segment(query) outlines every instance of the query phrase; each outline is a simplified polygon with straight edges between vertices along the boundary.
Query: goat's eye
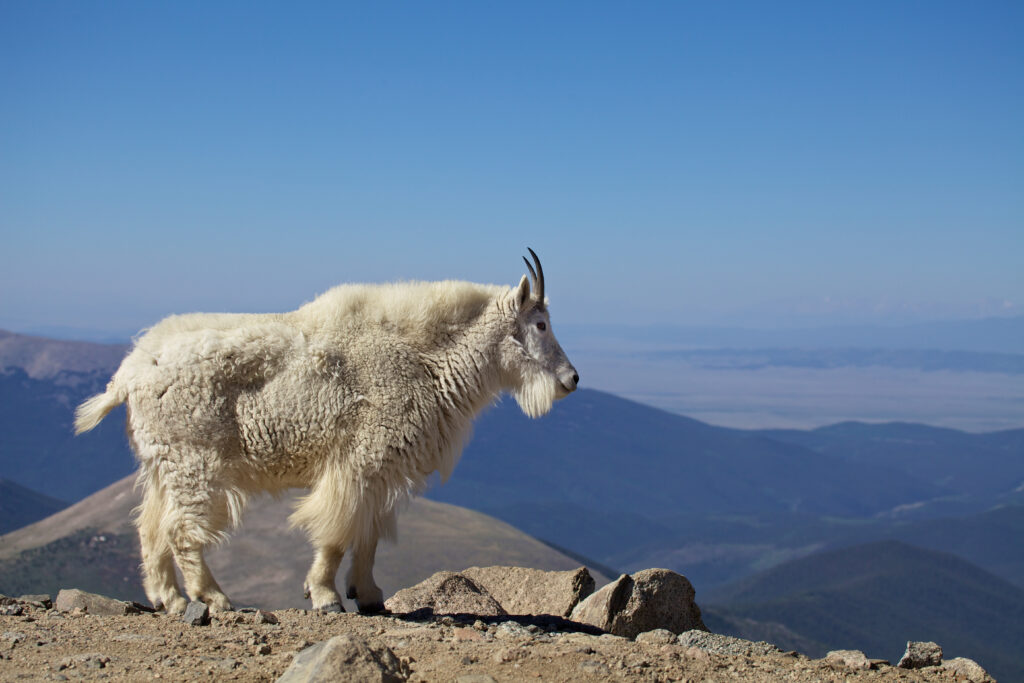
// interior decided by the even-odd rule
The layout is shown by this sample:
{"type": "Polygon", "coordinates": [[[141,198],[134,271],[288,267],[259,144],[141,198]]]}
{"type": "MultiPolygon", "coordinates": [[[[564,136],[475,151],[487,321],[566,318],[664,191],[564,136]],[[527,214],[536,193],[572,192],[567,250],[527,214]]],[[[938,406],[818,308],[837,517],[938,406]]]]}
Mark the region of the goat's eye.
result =
{"type": "Polygon", "coordinates": [[[546,329],[546,323],[542,321],[536,324],[537,328],[541,331],[545,331],[546,329]]]}

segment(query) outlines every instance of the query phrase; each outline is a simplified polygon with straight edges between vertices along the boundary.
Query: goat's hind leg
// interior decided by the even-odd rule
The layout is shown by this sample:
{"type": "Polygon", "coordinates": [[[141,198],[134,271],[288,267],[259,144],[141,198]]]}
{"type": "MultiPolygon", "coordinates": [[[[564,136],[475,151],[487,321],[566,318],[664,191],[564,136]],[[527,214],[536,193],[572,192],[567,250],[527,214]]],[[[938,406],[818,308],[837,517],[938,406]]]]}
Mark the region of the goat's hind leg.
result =
{"type": "Polygon", "coordinates": [[[215,611],[231,611],[232,607],[229,600],[213,577],[204,558],[205,543],[199,542],[191,531],[185,530],[175,535],[173,545],[174,557],[183,575],[187,592],[192,599],[204,602],[215,611]]]}
{"type": "Polygon", "coordinates": [[[171,549],[163,522],[165,518],[165,510],[163,493],[154,481],[145,481],[142,503],[137,510],[135,522],[139,532],[142,559],[143,585],[146,595],[155,609],[163,608],[169,613],[179,613],[184,611],[186,603],[177,582],[171,549]]]}
{"type": "Polygon", "coordinates": [[[218,486],[214,475],[203,464],[203,460],[196,460],[197,467],[185,469],[180,462],[175,475],[164,477],[172,513],[166,523],[175,560],[183,575],[186,591],[192,599],[207,603],[214,610],[226,611],[232,609],[230,602],[212,575],[203,555],[205,547],[220,540],[223,532],[241,512],[243,497],[238,492],[218,486]]]}

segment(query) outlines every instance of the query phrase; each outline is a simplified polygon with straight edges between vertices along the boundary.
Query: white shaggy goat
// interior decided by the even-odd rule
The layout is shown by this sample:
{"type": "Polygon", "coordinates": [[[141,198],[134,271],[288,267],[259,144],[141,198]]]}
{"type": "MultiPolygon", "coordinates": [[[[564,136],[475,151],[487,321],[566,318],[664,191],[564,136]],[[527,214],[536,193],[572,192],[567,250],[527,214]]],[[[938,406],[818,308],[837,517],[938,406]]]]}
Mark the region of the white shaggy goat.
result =
{"type": "Polygon", "coordinates": [[[311,490],[299,502],[290,520],[307,531],[316,553],[304,587],[314,609],[342,611],[334,579],[345,550],[354,551],[346,589],[361,611],[382,610],[382,593],[371,575],[378,537],[394,537],[396,508],[408,496],[421,490],[434,470],[448,478],[469,435],[472,419],[503,391],[509,391],[531,418],[548,412],[553,402],[577,389],[578,376],[550,329],[541,264],[531,249],[537,271],[528,263],[534,290],[524,275],[516,288],[452,282],[338,286],[295,311],[282,314],[194,314],[168,317],[139,338],[103,392],[78,407],[75,425],[78,433],[94,428],[113,407],[127,401],[129,437],[140,464],[138,479],[144,493],[136,518],[141,542],[145,591],[155,607],[178,613],[186,607],[175,577],[174,560],[182,571],[188,596],[221,610],[231,606],[203,560],[204,547],[225,538],[225,530],[237,524],[249,495],[295,487],[311,490]]]}

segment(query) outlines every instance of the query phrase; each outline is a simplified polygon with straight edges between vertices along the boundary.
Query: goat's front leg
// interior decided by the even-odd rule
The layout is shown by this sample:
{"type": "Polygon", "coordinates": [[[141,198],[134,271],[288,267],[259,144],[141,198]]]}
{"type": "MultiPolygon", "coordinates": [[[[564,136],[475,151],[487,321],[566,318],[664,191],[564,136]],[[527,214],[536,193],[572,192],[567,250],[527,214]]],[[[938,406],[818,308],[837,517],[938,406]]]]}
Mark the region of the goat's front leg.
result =
{"type": "Polygon", "coordinates": [[[312,606],[314,610],[326,612],[341,612],[345,611],[335,585],[335,577],[343,557],[343,551],[335,545],[318,545],[315,550],[315,557],[304,584],[304,596],[312,601],[312,606]]]}

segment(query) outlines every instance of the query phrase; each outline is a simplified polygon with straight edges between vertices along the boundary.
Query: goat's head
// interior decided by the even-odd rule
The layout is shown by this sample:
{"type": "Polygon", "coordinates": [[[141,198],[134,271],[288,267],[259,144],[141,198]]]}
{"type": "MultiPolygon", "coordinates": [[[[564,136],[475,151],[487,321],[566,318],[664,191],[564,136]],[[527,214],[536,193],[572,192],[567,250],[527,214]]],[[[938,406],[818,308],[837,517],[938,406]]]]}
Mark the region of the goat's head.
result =
{"type": "Polygon", "coordinates": [[[554,336],[544,291],[544,273],[537,255],[530,249],[534,263],[526,262],[532,281],[532,286],[525,274],[509,296],[509,333],[502,343],[501,362],[505,383],[524,412],[532,418],[548,413],[553,402],[566,396],[576,390],[579,379],[578,373],[554,336]]]}

